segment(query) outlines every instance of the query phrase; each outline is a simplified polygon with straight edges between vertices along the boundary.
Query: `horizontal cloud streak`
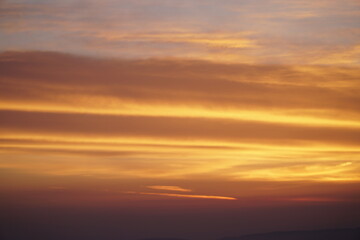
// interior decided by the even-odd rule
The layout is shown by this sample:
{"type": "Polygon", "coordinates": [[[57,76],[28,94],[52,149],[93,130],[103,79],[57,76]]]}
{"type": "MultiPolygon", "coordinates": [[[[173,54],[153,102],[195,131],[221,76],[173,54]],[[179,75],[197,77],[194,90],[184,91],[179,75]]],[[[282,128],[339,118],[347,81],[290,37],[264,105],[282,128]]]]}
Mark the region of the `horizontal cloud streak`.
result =
{"type": "Polygon", "coordinates": [[[167,193],[159,193],[141,192],[134,192],[134,194],[152,195],[163,196],[172,197],[189,198],[209,199],[227,200],[237,200],[237,199],[232,197],[218,196],[200,195],[181,194],[167,193]]]}
{"type": "Polygon", "coordinates": [[[1,128],[4,133],[37,133],[72,136],[73,135],[80,135],[84,137],[124,137],[129,136],[154,138],[201,139],[235,141],[263,141],[267,142],[286,141],[310,141],[327,143],[332,144],[358,145],[360,141],[359,135],[360,129],[351,129],[303,126],[295,126],[279,124],[226,120],[180,117],[176,118],[168,117],[145,117],[123,116],[94,115],[80,114],[65,114],[20,112],[16,111],[0,111],[1,123],[1,128]],[[27,118],[27,122],[22,120],[27,118]]]}
{"type": "Polygon", "coordinates": [[[190,192],[193,190],[187,189],[185,189],[181,187],[177,186],[161,186],[155,185],[157,186],[147,186],[147,188],[157,190],[175,191],[186,192],[190,192]]]}
{"type": "Polygon", "coordinates": [[[358,115],[359,107],[356,103],[359,97],[350,90],[359,86],[359,69],[312,67],[314,68],[281,67],[213,64],[205,62],[185,61],[117,61],[89,59],[51,53],[4,53],[1,60],[2,88],[0,105],[2,109],[34,110],[43,111],[78,112],[106,114],[144,115],[185,115],[195,117],[212,117],[239,118],[245,120],[276,121],[294,123],[341,125],[347,126],[357,124],[353,121],[358,115]],[[342,111],[343,119],[350,118],[342,123],[338,111],[342,111]],[[171,111],[174,104],[178,106],[177,111],[171,111]],[[318,81],[314,87],[313,81],[318,81]],[[262,97],[256,97],[260,92],[262,97]]]}

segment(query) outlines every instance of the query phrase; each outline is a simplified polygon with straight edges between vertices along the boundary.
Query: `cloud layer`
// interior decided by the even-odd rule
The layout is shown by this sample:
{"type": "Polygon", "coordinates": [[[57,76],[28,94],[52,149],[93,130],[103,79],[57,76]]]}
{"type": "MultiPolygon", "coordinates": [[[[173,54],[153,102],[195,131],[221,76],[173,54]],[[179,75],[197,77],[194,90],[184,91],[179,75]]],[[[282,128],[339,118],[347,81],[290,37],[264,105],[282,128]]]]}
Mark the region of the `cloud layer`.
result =
{"type": "Polygon", "coordinates": [[[358,1],[352,0],[342,1],[338,0],[315,3],[309,0],[283,1],[275,0],[241,1],[162,1],[157,0],[143,1],[124,0],[120,1],[108,0],[100,1],[58,1],[10,0],[0,2],[1,20],[0,25],[0,35],[2,39],[0,50],[26,50],[59,51],[76,54],[107,57],[138,58],[181,58],[211,60],[221,62],[280,64],[313,64],[359,66],[359,23],[358,19],[360,8],[358,1]]]}
{"type": "Polygon", "coordinates": [[[151,60],[141,61],[89,58],[57,53],[39,52],[5,52],[0,55],[1,87],[0,108],[2,139],[2,167],[34,171],[47,174],[68,175],[88,174],[102,176],[115,177],[119,175],[131,177],[141,176],[154,177],[216,176],[225,179],[249,179],[331,181],[358,181],[359,177],[356,173],[358,169],[360,134],[358,95],[360,71],[356,68],[340,67],[277,66],[211,63],[204,61],[170,60],[151,60]],[[26,159],[41,156],[27,165],[26,159]],[[76,157],[74,165],[65,163],[76,157]],[[56,159],[69,159],[64,162],[56,159]],[[9,155],[14,160],[8,161],[9,155]]]}

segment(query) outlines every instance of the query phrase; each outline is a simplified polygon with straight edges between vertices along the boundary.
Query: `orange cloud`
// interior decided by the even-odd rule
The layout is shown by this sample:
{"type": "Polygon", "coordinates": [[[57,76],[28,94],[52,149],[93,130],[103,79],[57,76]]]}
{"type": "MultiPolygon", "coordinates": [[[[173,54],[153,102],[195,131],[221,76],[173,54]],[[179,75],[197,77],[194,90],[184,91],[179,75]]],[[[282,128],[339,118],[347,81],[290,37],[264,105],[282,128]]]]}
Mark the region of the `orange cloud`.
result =
{"type": "Polygon", "coordinates": [[[354,64],[356,65],[360,63],[360,45],[354,45],[356,46],[352,46],[342,47],[342,48],[326,52],[317,58],[312,61],[312,64],[336,65],[341,65],[354,64]]]}
{"type": "Polygon", "coordinates": [[[359,176],[357,173],[359,166],[352,165],[352,162],[334,162],[330,161],[324,162],[318,161],[320,162],[309,162],[280,164],[266,165],[267,164],[248,166],[240,166],[228,171],[233,171],[232,174],[235,178],[242,179],[271,179],[281,181],[290,181],[288,180],[298,181],[310,179],[317,181],[334,181],[338,182],[343,181],[359,181],[359,176]]]}
{"type": "Polygon", "coordinates": [[[99,33],[98,37],[107,41],[145,42],[162,43],[179,43],[196,44],[205,45],[210,47],[237,48],[256,48],[260,46],[254,41],[245,37],[250,34],[248,33],[196,33],[182,32],[166,33],[130,34],[119,34],[115,32],[105,33],[99,33]]]}
{"type": "Polygon", "coordinates": [[[180,116],[233,119],[278,122],[292,124],[343,126],[357,126],[358,107],[355,103],[358,97],[349,90],[359,85],[353,80],[360,74],[357,68],[341,68],[270,66],[229,65],[190,61],[114,61],[90,59],[51,53],[3,53],[2,58],[2,89],[0,101],[0,108],[9,110],[76,113],[155,116],[180,116]],[[56,68],[61,63],[65,71],[56,68]],[[101,87],[96,79],[102,79],[101,87]],[[290,74],[293,80],[286,79],[290,74]],[[262,97],[256,97],[260,92],[262,97]],[[344,90],[339,92],[339,87],[344,90]],[[187,76],[181,79],[181,75],[187,76]],[[320,83],[318,79],[323,79],[320,83]],[[27,64],[23,65],[24,60],[27,64]]]}
{"type": "Polygon", "coordinates": [[[139,192],[133,192],[136,194],[149,195],[166,196],[171,197],[188,198],[208,199],[212,199],[227,200],[238,200],[235,198],[231,197],[219,196],[201,195],[189,195],[181,194],[163,193],[157,193],[139,192]]]}
{"type": "Polygon", "coordinates": [[[274,66],[214,63],[202,61],[170,60],[152,60],[136,61],[113,59],[97,59],[56,53],[36,52],[8,52],[0,54],[1,89],[0,93],[1,167],[54,175],[86,175],[113,178],[121,176],[134,177],[176,178],[190,176],[216,176],[222,179],[244,180],[256,180],[260,179],[286,181],[298,180],[315,181],[357,181],[359,135],[360,131],[358,97],[355,90],[359,88],[359,69],[355,68],[315,66],[274,66]],[[335,166],[350,161],[351,165],[335,166]],[[36,158],[31,162],[23,159],[36,158]],[[72,159],[78,160],[71,165],[72,159]]]}
{"type": "Polygon", "coordinates": [[[147,188],[157,190],[175,191],[186,192],[191,192],[192,190],[179,187],[180,186],[159,186],[155,185],[153,186],[147,186],[147,188]]]}

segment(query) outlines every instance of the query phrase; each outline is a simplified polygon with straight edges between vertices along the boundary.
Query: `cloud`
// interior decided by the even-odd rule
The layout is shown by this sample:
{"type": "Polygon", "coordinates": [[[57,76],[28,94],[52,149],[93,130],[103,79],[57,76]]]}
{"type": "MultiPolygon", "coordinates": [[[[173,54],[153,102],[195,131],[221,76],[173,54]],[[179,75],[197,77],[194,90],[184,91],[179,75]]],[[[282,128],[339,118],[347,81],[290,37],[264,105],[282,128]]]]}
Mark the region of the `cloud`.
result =
{"type": "Polygon", "coordinates": [[[148,186],[146,187],[152,189],[156,190],[160,190],[175,191],[186,192],[190,192],[193,190],[183,188],[178,186],[159,186],[153,185],[155,186],[148,186]]]}
{"type": "Polygon", "coordinates": [[[1,121],[1,128],[4,134],[17,134],[22,133],[29,134],[70,136],[75,135],[86,137],[98,137],[102,138],[111,137],[132,137],[159,138],[219,140],[234,142],[255,142],[273,143],[305,141],[355,146],[359,144],[359,129],[347,128],[300,126],[294,126],[283,124],[264,123],[245,121],[224,120],[201,118],[175,117],[162,117],[120,116],[77,114],[71,114],[7,111],[0,111],[1,121]]]}
{"type": "Polygon", "coordinates": [[[158,193],[140,192],[134,192],[134,194],[150,195],[161,196],[174,197],[185,198],[189,198],[206,199],[210,199],[227,200],[237,200],[236,198],[232,197],[219,196],[203,195],[188,195],[182,194],[164,193],[158,193]]]}
{"type": "Polygon", "coordinates": [[[343,179],[354,179],[353,169],[357,169],[359,137],[359,118],[358,93],[360,72],[359,68],[292,65],[262,65],[228,64],[180,59],[164,60],[132,60],[82,57],[51,52],[5,52],[0,54],[0,91],[1,153],[4,157],[0,164],[4,168],[20,169],[42,173],[60,175],[89,175],[116,178],[120,176],[135,177],[144,176],[160,178],[170,178],[190,176],[215,176],[226,179],[274,179],[291,180],[291,176],[303,180],[319,179],[326,181],[341,180],[336,174],[344,174],[343,179]],[[325,160],[332,162],[353,162],[353,165],[337,167],[342,171],[332,171],[333,166],[324,164],[325,160]],[[235,167],[251,165],[255,165],[245,174],[235,167]],[[42,157],[30,165],[21,159],[35,158],[42,157]],[[325,171],[311,171],[305,166],[317,166],[325,171]],[[304,162],[304,165],[289,164],[289,162],[304,162]],[[269,168],[261,168],[265,162],[269,164],[269,168]],[[67,164],[77,158],[77,164],[67,164]],[[84,159],[93,162],[89,166],[84,159]]]}
{"type": "MultiPolygon", "coordinates": [[[[86,5],[77,2],[52,1],[40,4],[35,1],[27,1],[21,4],[10,1],[4,2],[0,7],[3,18],[0,24],[2,41],[0,45],[1,49],[57,51],[94,56],[121,57],[134,59],[177,57],[192,59],[212,60],[217,62],[283,64],[291,63],[298,64],[324,62],[326,58],[319,61],[320,56],[333,54],[333,49],[349,49],[359,41],[357,36],[346,37],[338,32],[350,27],[356,28],[355,23],[357,14],[357,3],[353,1],[322,1],[318,3],[307,1],[272,1],[264,0],[255,2],[233,1],[222,2],[214,1],[209,2],[177,1],[148,1],[144,3],[136,1],[107,1],[89,1],[86,5]]],[[[346,61],[327,61],[327,64],[354,66],[359,64],[353,56],[346,61]]]]}
{"type": "Polygon", "coordinates": [[[341,49],[337,49],[331,52],[325,53],[324,55],[313,61],[313,64],[317,64],[332,65],[336,64],[339,65],[344,64],[342,65],[349,64],[359,64],[360,62],[359,60],[360,56],[360,45],[356,45],[354,46],[344,47],[341,49]]]}
{"type": "Polygon", "coordinates": [[[98,113],[103,114],[156,115],[175,116],[184,115],[196,117],[208,116],[212,117],[239,118],[244,120],[279,121],[285,117],[288,123],[307,122],[323,124],[327,121],[331,124],[349,125],[351,122],[336,123],[335,119],[315,119],[313,113],[318,114],[342,110],[346,116],[351,112],[356,114],[358,109],[356,104],[358,96],[347,89],[357,86],[358,69],[312,67],[299,69],[287,66],[256,66],[236,64],[231,65],[194,61],[173,60],[167,61],[140,61],[102,60],[51,53],[29,53],[2,53],[1,73],[4,77],[2,81],[2,108],[23,110],[28,109],[43,111],[98,113]],[[298,112],[290,116],[288,109],[298,112]],[[310,116],[302,110],[314,111],[310,116]],[[176,111],[172,111],[174,103],[178,106],[176,111]],[[260,92],[262,97],[256,97],[260,92]],[[102,79],[100,84],[98,79],[102,79]]]}
{"type": "Polygon", "coordinates": [[[106,41],[113,42],[134,42],[139,43],[139,42],[168,43],[176,43],[197,44],[204,45],[209,47],[224,48],[253,48],[260,47],[253,40],[246,38],[249,33],[220,33],[222,32],[206,33],[177,32],[171,33],[160,33],[126,34],[120,34],[115,32],[103,33],[100,32],[97,37],[106,41]]]}
{"type": "Polygon", "coordinates": [[[315,181],[337,181],[335,182],[344,181],[358,181],[359,179],[357,172],[359,168],[358,163],[354,166],[352,162],[329,161],[325,162],[321,161],[309,162],[296,163],[288,161],[290,163],[274,164],[269,165],[265,164],[244,165],[240,165],[227,170],[236,178],[243,179],[249,178],[250,179],[270,179],[282,181],[287,181],[291,180],[296,181],[306,180],[310,178],[315,181]]]}

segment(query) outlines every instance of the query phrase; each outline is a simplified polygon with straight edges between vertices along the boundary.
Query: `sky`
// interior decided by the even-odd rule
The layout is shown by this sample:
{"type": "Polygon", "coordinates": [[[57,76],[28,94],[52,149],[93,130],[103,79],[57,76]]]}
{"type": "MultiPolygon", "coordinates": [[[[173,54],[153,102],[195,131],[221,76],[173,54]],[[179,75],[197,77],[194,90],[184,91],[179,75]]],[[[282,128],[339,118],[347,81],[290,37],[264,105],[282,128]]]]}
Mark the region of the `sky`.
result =
{"type": "Polygon", "coordinates": [[[210,239],[271,231],[358,227],[360,223],[360,214],[353,210],[360,206],[360,2],[353,0],[256,0],[181,0],[0,0],[0,203],[3,238],[7,240],[36,238],[43,239],[115,239],[130,240],[153,237],[178,237],[190,239],[210,239]]]}

